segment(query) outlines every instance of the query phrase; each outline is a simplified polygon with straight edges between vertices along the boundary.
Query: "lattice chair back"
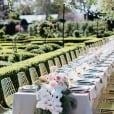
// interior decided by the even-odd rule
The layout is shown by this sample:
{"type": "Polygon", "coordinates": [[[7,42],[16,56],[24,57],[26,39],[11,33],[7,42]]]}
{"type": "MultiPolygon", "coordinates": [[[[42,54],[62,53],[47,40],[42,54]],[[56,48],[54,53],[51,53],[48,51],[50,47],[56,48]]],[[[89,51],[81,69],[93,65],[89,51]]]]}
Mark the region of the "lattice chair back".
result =
{"type": "Polygon", "coordinates": [[[80,57],[79,50],[75,50],[76,57],[79,57],[79,55],[80,57]]]}
{"type": "Polygon", "coordinates": [[[32,68],[29,68],[30,75],[32,83],[33,85],[34,83],[34,82],[38,81],[38,74],[35,67],[30,67],[32,68]]]}
{"type": "Polygon", "coordinates": [[[48,72],[46,67],[44,63],[40,63],[39,66],[40,74],[41,76],[49,74],[48,73],[48,72]]]}
{"type": "Polygon", "coordinates": [[[89,46],[86,46],[85,49],[86,49],[86,53],[89,52],[89,46]]]}
{"type": "Polygon", "coordinates": [[[71,62],[71,58],[69,52],[66,53],[66,58],[68,63],[71,62]]]}
{"type": "Polygon", "coordinates": [[[48,60],[49,69],[52,70],[50,68],[53,66],[55,66],[54,62],[52,61],[54,60],[48,60]]]}
{"type": "Polygon", "coordinates": [[[83,48],[81,48],[79,49],[80,55],[83,55],[85,53],[83,48]]]}
{"type": "Polygon", "coordinates": [[[76,57],[74,51],[70,51],[72,60],[76,59],[76,57]]]}
{"type": "Polygon", "coordinates": [[[11,77],[6,77],[8,78],[3,78],[1,81],[2,90],[3,90],[4,99],[6,103],[6,104],[8,107],[12,107],[13,102],[13,98],[14,94],[16,91],[12,82],[10,78],[11,77]]]}
{"type": "Polygon", "coordinates": [[[29,85],[29,82],[25,73],[26,72],[20,72],[18,73],[17,74],[18,78],[19,86],[28,85],[29,85]]]}
{"type": "Polygon", "coordinates": [[[54,60],[57,67],[60,68],[61,66],[60,59],[57,57],[55,57],[54,60]]]}
{"type": "Polygon", "coordinates": [[[62,66],[66,64],[67,64],[66,60],[64,55],[60,55],[60,59],[62,64],[62,66]]]}

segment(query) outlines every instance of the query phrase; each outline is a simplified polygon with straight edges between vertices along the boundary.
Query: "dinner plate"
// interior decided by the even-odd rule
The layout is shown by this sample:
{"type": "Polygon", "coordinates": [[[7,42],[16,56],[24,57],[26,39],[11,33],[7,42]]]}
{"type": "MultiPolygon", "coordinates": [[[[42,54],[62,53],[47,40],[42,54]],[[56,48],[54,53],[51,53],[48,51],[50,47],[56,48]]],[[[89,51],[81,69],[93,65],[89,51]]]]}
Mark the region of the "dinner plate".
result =
{"type": "Polygon", "coordinates": [[[84,73],[84,78],[100,78],[94,75],[85,75],[84,73]]]}
{"type": "Polygon", "coordinates": [[[75,91],[84,91],[89,89],[89,87],[77,86],[78,87],[74,87],[70,88],[70,90],[75,91]]]}
{"type": "Polygon", "coordinates": [[[79,80],[77,81],[79,85],[94,85],[94,83],[90,81],[86,80],[79,80]]]}
{"type": "Polygon", "coordinates": [[[37,86],[33,85],[24,85],[21,89],[23,90],[21,91],[28,92],[36,92],[37,88],[37,86]]]}

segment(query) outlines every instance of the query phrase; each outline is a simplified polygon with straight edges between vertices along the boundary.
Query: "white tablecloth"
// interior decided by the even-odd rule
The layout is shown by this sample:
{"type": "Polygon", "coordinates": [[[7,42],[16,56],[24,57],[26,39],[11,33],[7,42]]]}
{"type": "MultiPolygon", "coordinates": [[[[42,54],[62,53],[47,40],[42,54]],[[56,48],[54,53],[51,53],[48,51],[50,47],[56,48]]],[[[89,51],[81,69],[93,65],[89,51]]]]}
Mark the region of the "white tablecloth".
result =
{"type": "Polygon", "coordinates": [[[18,92],[17,93],[16,92],[14,96],[13,109],[13,114],[34,114],[35,109],[36,105],[36,94],[34,93],[18,92]]]}

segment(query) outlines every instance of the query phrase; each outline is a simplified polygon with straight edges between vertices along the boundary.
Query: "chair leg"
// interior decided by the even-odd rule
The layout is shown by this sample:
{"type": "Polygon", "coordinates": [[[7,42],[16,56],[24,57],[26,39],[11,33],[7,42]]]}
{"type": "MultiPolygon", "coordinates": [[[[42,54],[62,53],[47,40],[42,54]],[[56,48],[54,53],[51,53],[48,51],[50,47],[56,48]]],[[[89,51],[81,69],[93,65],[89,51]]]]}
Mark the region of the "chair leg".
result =
{"type": "Polygon", "coordinates": [[[8,108],[4,108],[1,104],[0,107],[0,114],[12,114],[12,109],[8,108]]]}

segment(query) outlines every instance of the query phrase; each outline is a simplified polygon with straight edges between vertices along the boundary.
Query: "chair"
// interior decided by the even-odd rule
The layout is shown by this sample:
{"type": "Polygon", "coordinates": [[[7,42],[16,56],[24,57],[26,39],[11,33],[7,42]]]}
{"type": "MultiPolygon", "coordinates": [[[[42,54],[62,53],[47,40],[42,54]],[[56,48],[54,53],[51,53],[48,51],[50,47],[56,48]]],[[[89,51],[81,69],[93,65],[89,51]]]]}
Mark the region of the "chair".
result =
{"type": "Polygon", "coordinates": [[[0,107],[0,114],[12,114],[12,109],[10,108],[4,108],[1,104],[0,107]]]}
{"type": "Polygon", "coordinates": [[[76,57],[74,51],[70,51],[72,60],[76,59],[76,57]]]}
{"type": "Polygon", "coordinates": [[[75,50],[76,57],[80,56],[79,50],[75,50]]]}
{"type": "Polygon", "coordinates": [[[18,73],[17,74],[18,78],[19,86],[28,85],[29,85],[29,82],[26,76],[25,72],[20,72],[18,73]]]}
{"type": "Polygon", "coordinates": [[[84,48],[81,48],[79,49],[80,55],[83,55],[85,52],[84,48]]]}
{"type": "Polygon", "coordinates": [[[99,102],[96,108],[96,110],[98,110],[100,112],[105,112],[114,111],[114,102],[99,102]]]}
{"type": "Polygon", "coordinates": [[[54,62],[52,61],[54,60],[48,60],[48,64],[50,71],[52,70],[50,68],[53,66],[55,66],[54,62]]]}
{"type": "Polygon", "coordinates": [[[69,52],[68,52],[64,55],[66,55],[66,58],[68,63],[71,62],[71,58],[69,52]]]}
{"type": "Polygon", "coordinates": [[[66,60],[64,55],[60,55],[60,59],[62,64],[62,66],[66,64],[67,64],[66,60]]]}
{"type": "Polygon", "coordinates": [[[55,64],[56,66],[60,68],[61,66],[60,59],[57,57],[54,58],[55,64]]]}
{"type": "Polygon", "coordinates": [[[35,67],[30,67],[32,68],[29,68],[30,75],[32,83],[33,85],[34,83],[34,82],[38,81],[38,74],[35,67]]]}
{"type": "Polygon", "coordinates": [[[13,98],[14,94],[16,91],[10,77],[6,77],[8,78],[4,78],[1,80],[1,84],[4,97],[5,102],[7,106],[7,107],[11,108],[13,103],[13,98]]]}
{"type": "Polygon", "coordinates": [[[40,74],[41,76],[49,74],[48,73],[48,72],[46,67],[44,63],[40,63],[39,66],[40,74]]]}

